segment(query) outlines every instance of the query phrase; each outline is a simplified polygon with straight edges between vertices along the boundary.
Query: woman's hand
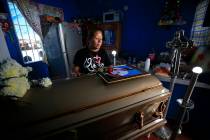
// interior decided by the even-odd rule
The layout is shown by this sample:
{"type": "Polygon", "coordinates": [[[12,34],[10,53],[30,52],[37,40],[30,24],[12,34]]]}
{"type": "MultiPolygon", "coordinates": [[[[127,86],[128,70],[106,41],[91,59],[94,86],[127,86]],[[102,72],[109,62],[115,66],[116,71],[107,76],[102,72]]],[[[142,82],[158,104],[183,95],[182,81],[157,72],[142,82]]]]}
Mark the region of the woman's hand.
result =
{"type": "Polygon", "coordinates": [[[75,77],[79,77],[81,75],[80,71],[80,67],[79,66],[75,66],[73,69],[72,76],[75,77]]]}

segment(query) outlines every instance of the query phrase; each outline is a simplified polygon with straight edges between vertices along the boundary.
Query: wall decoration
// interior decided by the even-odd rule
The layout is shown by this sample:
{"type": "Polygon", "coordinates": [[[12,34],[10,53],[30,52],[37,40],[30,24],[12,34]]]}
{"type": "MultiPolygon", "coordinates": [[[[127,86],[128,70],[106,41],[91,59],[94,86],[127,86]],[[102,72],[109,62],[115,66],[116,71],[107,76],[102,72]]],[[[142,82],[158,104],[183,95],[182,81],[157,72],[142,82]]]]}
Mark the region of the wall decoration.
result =
{"type": "Polygon", "coordinates": [[[210,44],[210,27],[205,27],[203,26],[205,15],[208,13],[206,13],[209,1],[210,0],[205,0],[198,4],[198,7],[197,5],[195,15],[194,19],[191,32],[191,38],[194,42],[195,46],[209,46],[210,44]]]}
{"type": "Polygon", "coordinates": [[[194,44],[197,48],[197,50],[193,57],[192,56],[192,60],[191,60],[193,64],[196,64],[203,67],[204,72],[210,72],[210,27],[205,27],[204,25],[204,21],[207,10],[209,4],[209,0],[204,0],[197,5],[194,19],[191,32],[191,39],[193,40],[194,44]]]}
{"type": "Polygon", "coordinates": [[[166,0],[165,3],[164,7],[162,11],[160,19],[158,23],[159,26],[170,25],[182,25],[186,24],[186,22],[181,15],[180,9],[181,5],[181,0],[166,0]]]}
{"type": "Polygon", "coordinates": [[[0,26],[3,32],[8,34],[9,37],[12,43],[14,41],[14,37],[13,36],[14,34],[13,35],[12,30],[9,30],[12,28],[12,24],[9,22],[8,18],[8,14],[6,13],[0,13],[0,26]]]}
{"type": "Polygon", "coordinates": [[[4,32],[8,32],[10,29],[10,23],[6,20],[2,20],[0,21],[1,23],[0,22],[2,29],[4,32]]]}
{"type": "Polygon", "coordinates": [[[74,29],[72,30],[78,32],[78,34],[81,34],[82,32],[81,25],[82,27],[81,23],[74,22],[70,22],[68,25],[69,28],[74,29]]]}
{"type": "Polygon", "coordinates": [[[7,15],[8,17],[7,13],[0,13],[0,25],[2,29],[4,32],[8,32],[10,28],[10,24],[8,20],[7,19],[7,15]]]}

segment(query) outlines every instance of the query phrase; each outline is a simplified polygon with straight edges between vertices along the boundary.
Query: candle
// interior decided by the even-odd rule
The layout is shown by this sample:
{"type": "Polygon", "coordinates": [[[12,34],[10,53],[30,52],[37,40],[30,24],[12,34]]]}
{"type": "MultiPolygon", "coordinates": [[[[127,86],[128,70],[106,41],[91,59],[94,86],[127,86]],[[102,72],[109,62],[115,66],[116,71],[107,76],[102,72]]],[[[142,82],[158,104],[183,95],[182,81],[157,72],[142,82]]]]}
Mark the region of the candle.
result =
{"type": "Polygon", "coordinates": [[[114,67],[116,64],[116,55],[117,53],[114,49],[112,52],[113,57],[113,61],[114,65],[113,63],[114,67]]]}

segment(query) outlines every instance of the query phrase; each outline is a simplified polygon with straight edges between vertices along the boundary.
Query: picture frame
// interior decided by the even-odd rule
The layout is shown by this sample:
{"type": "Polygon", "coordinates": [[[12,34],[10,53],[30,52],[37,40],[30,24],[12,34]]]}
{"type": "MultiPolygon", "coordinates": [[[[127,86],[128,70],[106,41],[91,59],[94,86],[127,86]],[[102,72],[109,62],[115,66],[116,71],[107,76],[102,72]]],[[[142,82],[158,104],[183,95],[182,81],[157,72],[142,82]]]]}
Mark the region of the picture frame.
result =
{"type": "MultiPolygon", "coordinates": [[[[113,69],[111,73],[109,70],[104,70],[102,73],[101,71],[97,72],[97,74],[100,78],[104,79],[103,80],[106,84],[110,84],[120,82],[129,80],[138,78],[150,75],[151,74],[147,72],[134,66],[125,64],[126,65],[121,65],[113,66],[112,69],[113,69]]],[[[107,69],[109,69],[108,67],[107,69]]]]}

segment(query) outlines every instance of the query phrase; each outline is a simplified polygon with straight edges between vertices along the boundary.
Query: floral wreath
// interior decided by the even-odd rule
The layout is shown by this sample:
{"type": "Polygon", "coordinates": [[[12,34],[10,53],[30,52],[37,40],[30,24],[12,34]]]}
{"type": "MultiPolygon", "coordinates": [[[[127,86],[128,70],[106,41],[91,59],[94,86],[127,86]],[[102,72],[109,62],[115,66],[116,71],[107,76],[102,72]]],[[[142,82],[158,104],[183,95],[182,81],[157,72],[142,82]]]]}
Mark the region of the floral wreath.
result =
{"type": "Polygon", "coordinates": [[[1,26],[3,31],[6,32],[8,32],[10,30],[11,26],[12,25],[8,22],[10,21],[5,20],[1,20],[0,23],[1,26]]]}

